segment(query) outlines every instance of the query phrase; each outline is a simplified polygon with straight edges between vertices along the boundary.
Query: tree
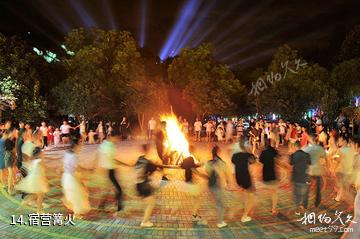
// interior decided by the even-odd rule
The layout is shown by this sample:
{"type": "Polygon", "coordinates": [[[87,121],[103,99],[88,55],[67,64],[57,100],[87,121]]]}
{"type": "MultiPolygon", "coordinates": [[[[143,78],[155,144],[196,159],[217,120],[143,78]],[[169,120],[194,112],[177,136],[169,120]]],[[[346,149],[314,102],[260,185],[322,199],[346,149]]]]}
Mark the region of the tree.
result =
{"type": "Polygon", "coordinates": [[[338,62],[341,62],[360,57],[360,25],[356,25],[346,36],[346,37],[341,46],[340,52],[338,58],[338,62]]]}
{"type": "Polygon", "coordinates": [[[80,28],[72,31],[66,36],[64,44],[68,50],[74,52],[74,56],[69,56],[64,61],[65,68],[67,72],[67,77],[64,82],[54,89],[53,93],[58,99],[59,111],[63,114],[68,114],[83,115],[89,118],[98,116],[119,117],[120,113],[133,111],[132,103],[126,100],[130,97],[132,93],[129,88],[133,81],[137,80],[143,76],[143,63],[135,41],[129,32],[112,30],[108,31],[97,29],[85,30],[80,28]]]}
{"type": "Polygon", "coordinates": [[[228,66],[216,62],[213,56],[214,48],[208,44],[203,44],[196,48],[190,49],[187,48],[182,50],[179,56],[175,58],[168,68],[168,76],[171,84],[178,88],[182,89],[184,98],[191,103],[193,111],[203,116],[206,114],[221,114],[225,115],[234,114],[236,109],[236,98],[245,94],[245,89],[236,78],[228,66]]]}
{"type": "Polygon", "coordinates": [[[320,101],[324,87],[328,78],[328,74],[326,69],[316,64],[309,65],[298,53],[298,52],[285,45],[285,46],[279,48],[268,68],[263,79],[266,86],[260,97],[265,112],[275,112],[280,114],[290,120],[298,121],[310,108],[317,107],[320,103],[320,101]]]}
{"type": "Polygon", "coordinates": [[[13,37],[8,38],[3,36],[0,33],[0,79],[3,79],[1,83],[2,93],[10,81],[14,87],[10,90],[12,95],[16,100],[16,107],[12,113],[13,117],[17,120],[22,120],[31,123],[38,121],[46,117],[47,109],[47,104],[43,96],[40,92],[41,69],[39,63],[43,61],[43,59],[32,52],[31,47],[26,44],[26,42],[19,38],[13,37]]]}

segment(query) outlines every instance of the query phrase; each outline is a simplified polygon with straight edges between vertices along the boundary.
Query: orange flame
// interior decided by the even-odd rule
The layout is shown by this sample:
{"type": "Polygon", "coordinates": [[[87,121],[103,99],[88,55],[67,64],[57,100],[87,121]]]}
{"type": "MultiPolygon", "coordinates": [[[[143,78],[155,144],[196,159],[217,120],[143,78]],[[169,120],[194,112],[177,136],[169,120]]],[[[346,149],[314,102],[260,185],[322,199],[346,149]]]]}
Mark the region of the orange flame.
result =
{"type": "Polygon", "coordinates": [[[160,118],[161,121],[166,121],[166,132],[167,136],[164,145],[168,152],[171,153],[176,152],[177,156],[181,158],[182,159],[192,156],[189,151],[189,144],[184,133],[182,132],[180,122],[179,124],[177,117],[173,114],[169,114],[171,115],[161,115],[160,118]]]}

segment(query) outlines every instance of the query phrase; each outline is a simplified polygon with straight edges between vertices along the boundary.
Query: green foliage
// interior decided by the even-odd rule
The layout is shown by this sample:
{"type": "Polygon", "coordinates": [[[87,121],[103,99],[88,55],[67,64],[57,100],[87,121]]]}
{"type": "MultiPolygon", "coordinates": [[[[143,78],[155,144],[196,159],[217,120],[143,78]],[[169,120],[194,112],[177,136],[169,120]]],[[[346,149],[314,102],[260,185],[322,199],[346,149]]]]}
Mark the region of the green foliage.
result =
{"type": "Polygon", "coordinates": [[[207,44],[203,44],[196,48],[192,49],[183,49],[180,54],[170,65],[168,69],[168,76],[171,83],[183,90],[183,95],[186,100],[191,103],[194,112],[201,115],[208,114],[222,114],[226,115],[235,113],[236,107],[235,99],[245,94],[244,88],[236,78],[232,72],[227,66],[217,63],[213,57],[213,47],[207,44]]]}
{"type": "Polygon", "coordinates": [[[143,75],[143,63],[134,40],[129,32],[121,31],[106,31],[98,29],[92,29],[88,32],[83,29],[75,29],[65,39],[65,44],[67,48],[75,53],[73,57],[69,56],[64,62],[67,73],[67,79],[54,89],[53,93],[58,100],[59,109],[61,114],[67,114],[84,115],[91,118],[100,115],[114,116],[125,110],[128,111],[132,106],[128,104],[127,100],[132,94],[129,85],[143,75]]]}
{"type": "Polygon", "coordinates": [[[351,59],[360,57],[360,25],[357,25],[347,34],[345,39],[342,44],[338,58],[338,62],[346,61],[351,59]]]}
{"type": "Polygon", "coordinates": [[[0,34],[0,79],[6,79],[11,80],[10,82],[6,81],[1,82],[2,87],[1,91],[9,94],[16,99],[16,107],[12,113],[12,114],[16,120],[23,120],[29,122],[35,122],[45,117],[47,112],[46,102],[40,92],[41,68],[39,62],[43,60],[33,52],[29,46],[22,40],[16,37],[6,38],[0,34]],[[12,85],[9,89],[8,83],[12,85]]]}

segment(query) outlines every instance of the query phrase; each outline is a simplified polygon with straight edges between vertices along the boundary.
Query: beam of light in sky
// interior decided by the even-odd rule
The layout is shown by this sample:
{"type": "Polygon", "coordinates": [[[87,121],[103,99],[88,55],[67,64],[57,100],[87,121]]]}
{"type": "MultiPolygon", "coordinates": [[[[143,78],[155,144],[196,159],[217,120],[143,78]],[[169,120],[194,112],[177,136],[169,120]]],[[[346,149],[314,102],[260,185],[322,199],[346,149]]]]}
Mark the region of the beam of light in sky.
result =
{"type": "Polygon", "coordinates": [[[217,22],[212,23],[211,26],[207,26],[207,30],[199,36],[197,37],[196,41],[192,43],[192,47],[195,47],[202,43],[205,38],[213,31],[217,28],[220,23],[235,9],[239,6],[242,1],[236,1],[231,5],[229,7],[230,10],[229,10],[221,14],[221,18],[220,16],[216,21],[217,22]]]}
{"type": "Polygon", "coordinates": [[[246,58],[234,63],[230,64],[231,68],[232,67],[240,65],[246,65],[255,61],[259,61],[262,57],[270,55],[271,55],[278,49],[268,49],[270,50],[263,51],[258,54],[250,56],[251,57],[246,58]]]}
{"type": "Polygon", "coordinates": [[[140,34],[140,47],[144,47],[145,43],[146,33],[146,27],[147,9],[147,0],[142,0],[141,3],[141,17],[140,34]]]}
{"type": "MultiPolygon", "coordinates": [[[[62,33],[67,34],[71,29],[70,25],[67,22],[67,21],[60,16],[59,17],[58,11],[55,10],[53,4],[49,4],[45,3],[44,4],[40,4],[41,6],[39,7],[44,7],[46,11],[49,14],[44,14],[44,16],[45,16],[54,23],[56,24],[56,26],[62,33]]],[[[43,9],[40,11],[43,12],[43,9]]]]}
{"type": "Polygon", "coordinates": [[[183,35],[201,3],[201,1],[199,0],[188,0],[182,9],[179,16],[177,21],[166,41],[164,46],[162,48],[159,55],[160,59],[163,60],[171,54],[175,49],[174,49],[178,44],[180,40],[181,35],[183,35]]]}
{"type": "Polygon", "coordinates": [[[87,12],[83,6],[80,2],[81,1],[73,0],[69,0],[70,3],[73,8],[76,12],[80,18],[83,24],[87,27],[97,27],[97,23],[94,20],[87,12]]]}
{"type": "Polygon", "coordinates": [[[256,15],[268,6],[270,5],[271,1],[272,0],[264,2],[262,4],[258,6],[252,11],[250,11],[245,15],[240,18],[240,20],[236,21],[236,23],[227,28],[220,34],[214,39],[212,40],[213,44],[217,45],[218,44],[232,32],[237,30],[244,24],[252,17],[256,15]]]}
{"type": "Polygon", "coordinates": [[[201,11],[198,18],[195,19],[195,23],[191,24],[190,28],[182,38],[181,42],[177,45],[176,50],[169,55],[172,57],[178,54],[180,50],[188,44],[190,38],[193,37],[195,31],[197,31],[201,25],[202,25],[210,10],[212,9],[216,2],[216,0],[211,0],[210,3],[206,2],[205,4],[207,4],[205,9],[201,11]]]}
{"type": "Polygon", "coordinates": [[[108,19],[110,24],[110,28],[113,29],[117,29],[117,26],[114,20],[113,14],[110,6],[108,0],[102,0],[105,14],[106,14],[107,17],[108,15],[108,19]]]}
{"type": "Polygon", "coordinates": [[[46,30],[45,30],[39,26],[33,23],[30,19],[23,15],[19,13],[13,8],[11,6],[7,6],[8,9],[18,17],[28,24],[29,24],[33,27],[38,31],[40,32],[49,39],[53,41],[54,43],[59,44],[59,41],[57,40],[52,36],[48,34],[46,30]]]}

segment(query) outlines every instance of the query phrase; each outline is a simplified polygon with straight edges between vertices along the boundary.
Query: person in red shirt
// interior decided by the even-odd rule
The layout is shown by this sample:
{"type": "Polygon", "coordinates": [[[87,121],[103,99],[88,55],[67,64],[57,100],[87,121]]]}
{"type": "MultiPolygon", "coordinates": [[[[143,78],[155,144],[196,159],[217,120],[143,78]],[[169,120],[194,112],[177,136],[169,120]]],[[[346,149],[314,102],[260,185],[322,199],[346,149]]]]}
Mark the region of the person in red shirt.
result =
{"type": "Polygon", "coordinates": [[[307,147],[305,146],[309,143],[308,142],[309,135],[308,137],[307,129],[305,127],[301,127],[301,132],[302,130],[300,142],[301,148],[307,147]]]}
{"type": "Polygon", "coordinates": [[[48,140],[48,145],[52,145],[54,141],[53,129],[52,126],[48,126],[48,132],[47,136],[48,140]]]}

